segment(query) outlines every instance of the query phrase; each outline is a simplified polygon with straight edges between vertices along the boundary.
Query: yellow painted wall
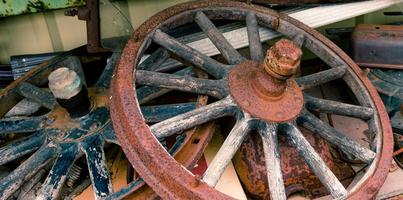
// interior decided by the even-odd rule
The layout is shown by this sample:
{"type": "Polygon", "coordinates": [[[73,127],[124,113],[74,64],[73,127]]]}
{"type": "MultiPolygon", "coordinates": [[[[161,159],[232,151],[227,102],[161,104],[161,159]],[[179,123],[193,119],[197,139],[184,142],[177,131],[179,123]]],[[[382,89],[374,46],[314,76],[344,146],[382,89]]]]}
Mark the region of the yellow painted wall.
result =
{"type": "MultiPolygon", "coordinates": [[[[75,17],[64,16],[64,10],[57,10],[44,13],[40,13],[10,17],[4,19],[0,19],[0,63],[8,63],[10,55],[31,54],[68,50],[86,43],[86,31],[85,22],[79,20],[75,17]]],[[[130,32],[144,22],[147,18],[168,7],[175,4],[187,1],[188,0],[161,0],[157,1],[143,0],[131,0],[127,1],[119,1],[114,3],[115,7],[111,7],[106,1],[101,5],[102,19],[102,28],[103,36],[113,36],[117,34],[123,34],[126,32],[130,32]],[[127,19],[121,17],[120,13],[126,16],[127,19]]],[[[357,23],[385,23],[395,21],[403,21],[403,17],[386,17],[382,14],[384,10],[374,13],[337,23],[327,27],[335,27],[352,26],[357,23]]],[[[395,6],[385,10],[403,10],[403,5],[395,6]]],[[[319,28],[321,32],[325,28],[319,28]]]]}

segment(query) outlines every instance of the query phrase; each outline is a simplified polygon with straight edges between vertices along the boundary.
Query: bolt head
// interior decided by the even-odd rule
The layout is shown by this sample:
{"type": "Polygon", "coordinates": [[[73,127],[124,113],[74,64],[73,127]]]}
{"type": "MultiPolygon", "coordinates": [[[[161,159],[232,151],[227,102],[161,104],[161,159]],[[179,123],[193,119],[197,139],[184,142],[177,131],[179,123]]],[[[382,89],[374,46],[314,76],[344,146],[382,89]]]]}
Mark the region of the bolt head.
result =
{"type": "Polygon", "coordinates": [[[81,90],[82,85],[81,81],[79,77],[75,71],[65,67],[62,67],[55,70],[50,74],[48,78],[49,82],[48,84],[51,91],[56,98],[61,99],[68,99],[78,94],[81,90]]]}
{"type": "Polygon", "coordinates": [[[267,52],[265,60],[265,67],[266,71],[270,71],[275,73],[281,76],[288,77],[292,76],[292,75],[296,74],[298,67],[300,64],[302,53],[301,49],[292,41],[287,39],[281,39],[272,46],[267,52]]]}

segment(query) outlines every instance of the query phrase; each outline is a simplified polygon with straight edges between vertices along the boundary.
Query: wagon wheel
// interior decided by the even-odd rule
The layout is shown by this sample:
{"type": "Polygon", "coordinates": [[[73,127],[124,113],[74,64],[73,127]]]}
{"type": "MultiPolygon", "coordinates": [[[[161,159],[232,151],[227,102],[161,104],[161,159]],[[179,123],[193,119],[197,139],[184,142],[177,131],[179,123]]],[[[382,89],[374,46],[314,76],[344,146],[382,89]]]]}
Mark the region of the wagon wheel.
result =
{"type": "MultiPolygon", "coordinates": [[[[19,165],[0,181],[0,199],[6,199],[25,186],[25,182],[34,180],[38,172],[46,171],[48,177],[43,182],[38,194],[37,199],[54,199],[60,197],[61,189],[65,184],[67,178],[71,172],[77,169],[75,164],[79,158],[85,156],[95,198],[100,199],[112,194],[112,183],[104,150],[108,143],[119,144],[115,137],[109,115],[108,90],[110,79],[120,53],[114,53],[110,59],[101,75],[93,86],[87,86],[86,81],[78,54],[82,54],[83,47],[65,53],[34,69],[13,83],[0,94],[0,117],[0,136],[9,140],[0,145],[0,165],[19,165]],[[18,116],[12,116],[16,108],[21,108],[20,103],[29,102],[33,105],[37,105],[48,110],[34,113],[25,112],[23,117],[20,109],[18,116]],[[48,165],[50,170],[45,170],[48,165]]],[[[194,109],[205,101],[207,97],[199,96],[198,102],[191,102],[161,105],[143,106],[142,111],[147,122],[154,123],[194,109]]],[[[141,87],[137,90],[144,103],[170,91],[163,88],[147,87],[141,87]]],[[[193,134],[197,130],[189,131],[175,142],[169,150],[174,154],[182,144],[194,135],[203,136],[207,139],[212,130],[208,129],[198,134],[193,134]]],[[[128,191],[133,191],[145,185],[142,180],[138,179],[129,184],[128,191]]],[[[180,70],[183,75],[190,74],[191,70],[180,70]]],[[[119,191],[116,195],[121,198],[127,193],[119,191]]],[[[152,58],[145,60],[145,64],[151,62],[152,58]]]]}
{"type": "Polygon", "coordinates": [[[164,199],[225,199],[230,198],[213,188],[245,137],[252,130],[257,130],[262,138],[265,155],[269,186],[271,199],[285,199],[286,197],[281,170],[277,139],[279,134],[286,136],[289,143],[295,147],[311,169],[334,198],[369,199],[375,195],[386,178],[391,160],[392,146],[392,137],[390,124],[381,101],[373,86],[353,61],[335,45],[315,31],[294,19],[262,7],[229,1],[199,1],[177,5],[161,12],[147,21],[134,33],[124,49],[111,85],[112,95],[111,102],[112,118],[117,137],[127,157],[143,179],[164,199]],[[158,139],[228,115],[233,116],[237,120],[222,146],[202,177],[195,176],[175,161],[161,146],[158,139]],[[219,100],[197,109],[149,126],[145,124],[136,98],[126,98],[135,96],[131,86],[133,82],[212,96],[219,100]],[[365,174],[346,189],[330,170],[301,133],[297,124],[306,127],[343,151],[368,164],[365,174]],[[212,79],[198,79],[147,71],[138,68],[139,58],[150,45],[158,45],[176,56],[177,60],[195,66],[211,75],[212,79]],[[342,115],[363,119],[368,123],[369,129],[374,136],[367,147],[358,143],[313,115],[312,111],[342,115]],[[220,62],[183,43],[167,33],[171,30],[192,22],[196,23],[221,53],[227,62],[220,62]],[[241,56],[214,25],[215,20],[230,20],[245,21],[250,50],[250,59],[241,56]],[[336,79],[342,79],[352,91],[360,105],[354,105],[309,96],[303,91],[336,79]],[[304,46],[329,65],[330,69],[302,77],[294,78],[301,58],[300,46],[304,46]],[[279,32],[291,40],[283,39],[279,41],[264,55],[259,35],[259,28],[266,28],[279,32]]]}

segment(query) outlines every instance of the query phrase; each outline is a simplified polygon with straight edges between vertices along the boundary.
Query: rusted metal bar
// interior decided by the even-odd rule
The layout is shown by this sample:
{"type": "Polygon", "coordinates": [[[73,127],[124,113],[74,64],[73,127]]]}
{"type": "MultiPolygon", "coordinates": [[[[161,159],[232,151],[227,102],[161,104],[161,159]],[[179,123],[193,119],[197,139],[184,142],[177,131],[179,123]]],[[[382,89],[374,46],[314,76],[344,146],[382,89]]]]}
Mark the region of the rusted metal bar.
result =
{"type": "Polygon", "coordinates": [[[305,110],[299,118],[298,117],[298,122],[302,124],[305,127],[311,130],[311,131],[320,135],[329,142],[337,146],[347,152],[352,154],[357,158],[367,163],[371,163],[375,157],[376,153],[364,147],[357,142],[348,138],[338,131],[332,127],[326,124],[312,114],[305,110]]]}
{"type": "Polygon", "coordinates": [[[235,104],[231,98],[227,97],[219,101],[212,103],[208,105],[194,110],[174,117],[150,126],[152,133],[158,138],[163,138],[179,132],[196,126],[224,116],[233,114],[235,111],[235,104]]]}
{"type": "Polygon", "coordinates": [[[346,68],[342,67],[336,67],[338,68],[334,68],[326,70],[313,74],[297,78],[296,80],[299,85],[300,85],[301,89],[308,89],[325,83],[343,77],[346,71],[346,68]]]}
{"type": "Polygon", "coordinates": [[[326,4],[345,3],[352,2],[356,2],[356,0],[239,0],[239,1],[251,3],[267,5],[313,5],[326,4]]]}
{"type": "Polygon", "coordinates": [[[283,200],[287,199],[285,190],[283,177],[281,169],[281,161],[278,140],[278,125],[270,123],[262,123],[258,130],[260,135],[262,139],[263,148],[265,159],[265,163],[267,174],[267,178],[269,186],[270,194],[270,199],[274,199],[283,200]]]}
{"type": "Polygon", "coordinates": [[[234,65],[234,64],[238,64],[244,61],[245,59],[228,41],[222,34],[208,18],[202,11],[197,12],[197,13],[195,17],[195,21],[203,31],[206,34],[216,47],[221,53],[223,57],[227,60],[229,64],[234,65]]]}
{"type": "Polygon", "coordinates": [[[212,161],[209,165],[203,176],[203,181],[209,185],[213,187],[216,185],[223,173],[229,163],[230,163],[236,152],[239,148],[247,134],[249,133],[252,127],[252,118],[247,113],[243,113],[238,118],[238,120],[233,128],[216,154],[212,161]]]}
{"type": "Polygon", "coordinates": [[[310,168],[315,174],[331,194],[333,198],[341,198],[347,196],[347,191],[337,178],[327,166],[320,156],[316,152],[306,139],[304,137],[300,131],[294,126],[296,125],[287,124],[280,127],[286,132],[286,133],[291,143],[298,151],[300,155],[302,155],[305,160],[310,167],[310,168]]]}
{"type": "Polygon", "coordinates": [[[191,92],[197,94],[207,95],[218,98],[222,98],[227,96],[228,92],[224,82],[219,80],[208,80],[199,78],[195,78],[186,76],[181,76],[156,72],[152,72],[143,70],[136,70],[136,83],[143,85],[145,85],[163,88],[173,89],[186,92],[191,92]]]}
{"type": "Polygon", "coordinates": [[[191,63],[204,70],[210,74],[217,78],[221,78],[225,76],[227,72],[228,66],[218,62],[213,59],[186,45],[180,42],[158,29],[153,35],[153,41],[162,46],[166,48],[173,53],[191,63]]]}
{"type": "Polygon", "coordinates": [[[373,117],[374,112],[372,108],[370,108],[362,106],[353,105],[324,99],[316,98],[308,95],[304,95],[306,109],[307,108],[311,110],[317,110],[321,112],[327,113],[347,116],[359,118],[366,120],[367,120],[373,117]]]}
{"type": "Polygon", "coordinates": [[[361,24],[356,26],[352,35],[352,40],[353,58],[357,63],[359,65],[365,67],[376,67],[392,69],[403,69],[403,59],[401,55],[403,55],[403,26],[389,25],[377,25],[361,24]]]}
{"type": "Polygon", "coordinates": [[[248,38],[250,53],[251,59],[254,60],[259,61],[263,60],[264,56],[259,32],[259,25],[258,25],[256,17],[254,13],[250,12],[246,17],[246,21],[248,38]]]}

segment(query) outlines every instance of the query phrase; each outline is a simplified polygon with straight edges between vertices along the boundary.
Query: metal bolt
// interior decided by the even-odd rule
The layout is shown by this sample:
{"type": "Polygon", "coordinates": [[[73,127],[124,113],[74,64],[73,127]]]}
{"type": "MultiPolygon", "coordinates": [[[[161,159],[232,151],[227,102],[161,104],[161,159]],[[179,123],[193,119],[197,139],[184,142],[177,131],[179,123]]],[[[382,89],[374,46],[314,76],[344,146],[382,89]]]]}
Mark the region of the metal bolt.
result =
{"type": "Polygon", "coordinates": [[[195,175],[195,176],[192,182],[191,181],[191,186],[194,187],[198,187],[200,185],[201,177],[199,175],[195,175]]]}
{"type": "Polygon", "coordinates": [[[68,9],[64,11],[64,15],[67,16],[76,16],[78,13],[78,9],[68,9]]]}
{"type": "Polygon", "coordinates": [[[287,39],[282,39],[278,41],[267,51],[266,56],[264,63],[264,68],[270,75],[280,79],[286,79],[296,74],[301,61],[302,53],[301,49],[292,41],[287,39]]]}
{"type": "Polygon", "coordinates": [[[91,132],[92,131],[95,131],[98,127],[99,126],[98,123],[93,123],[90,127],[91,132]]]}
{"type": "Polygon", "coordinates": [[[49,87],[54,96],[58,99],[68,99],[76,95],[81,91],[82,85],[81,81],[79,77],[76,72],[65,67],[63,67],[54,71],[50,74],[48,78],[49,82],[49,87]]]}
{"type": "Polygon", "coordinates": [[[46,121],[46,125],[50,125],[54,123],[53,122],[55,121],[55,118],[51,117],[49,117],[46,121]]]}

